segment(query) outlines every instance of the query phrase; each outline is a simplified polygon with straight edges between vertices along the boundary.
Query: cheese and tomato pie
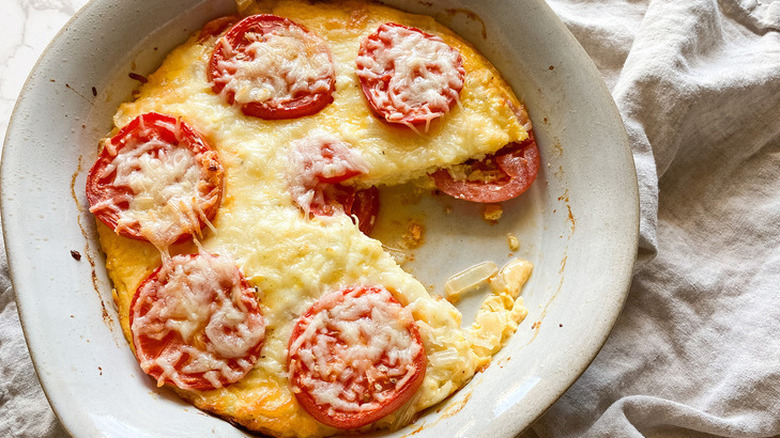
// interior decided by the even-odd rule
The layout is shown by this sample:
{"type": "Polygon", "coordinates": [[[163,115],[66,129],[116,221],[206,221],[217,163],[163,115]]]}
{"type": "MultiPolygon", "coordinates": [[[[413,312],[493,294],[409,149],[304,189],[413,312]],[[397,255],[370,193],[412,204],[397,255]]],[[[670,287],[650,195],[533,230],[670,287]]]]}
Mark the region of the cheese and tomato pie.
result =
{"type": "Polygon", "coordinates": [[[434,20],[376,4],[357,1],[311,2],[293,0],[238,4],[242,15],[217,18],[172,52],[140,88],[134,101],[122,104],[114,117],[116,128],[104,142],[87,180],[87,197],[95,217],[122,327],[141,369],[160,386],[166,386],[198,407],[249,429],[276,436],[321,436],[403,426],[468,382],[507,341],[526,314],[519,291],[531,271],[529,263],[516,263],[492,277],[491,290],[470,326],[461,329],[461,315],[450,302],[433,295],[370,236],[382,204],[378,187],[429,179],[440,191],[471,202],[497,203],[523,194],[535,179],[540,160],[526,111],[497,71],[474,48],[434,20]]]}
{"type": "Polygon", "coordinates": [[[231,258],[205,253],[178,255],[163,263],[139,285],[130,306],[129,322],[136,354],[143,371],[156,379],[158,385],[171,384],[182,389],[200,390],[222,387],[238,381],[252,368],[260,353],[265,332],[265,323],[256,300],[254,288],[249,285],[231,258]],[[185,356],[186,365],[177,366],[185,356]]]}
{"type": "Polygon", "coordinates": [[[335,85],[335,72],[329,48],[319,37],[301,27],[289,19],[269,14],[249,16],[232,27],[218,42],[212,53],[208,66],[207,77],[212,83],[213,92],[220,95],[230,104],[238,103],[244,114],[266,119],[288,119],[316,113],[334,100],[332,96],[335,85]]]}
{"type": "Polygon", "coordinates": [[[409,309],[403,307],[386,289],[375,286],[359,286],[331,292],[321,298],[298,319],[292,333],[288,350],[288,370],[291,376],[291,385],[298,401],[311,415],[324,424],[341,429],[351,429],[371,423],[393,412],[413,396],[422,383],[425,375],[426,356],[419,332],[409,309]]]}
{"type": "Polygon", "coordinates": [[[208,146],[200,135],[185,122],[176,117],[151,112],[136,118],[105,143],[100,155],[90,171],[87,180],[87,194],[91,212],[100,220],[118,233],[127,237],[149,241],[163,251],[173,243],[200,233],[205,224],[217,213],[222,189],[222,169],[217,153],[208,146]]]}
{"type": "Polygon", "coordinates": [[[373,110],[387,121],[393,123],[402,123],[412,127],[416,124],[425,123],[426,131],[431,121],[446,114],[457,100],[464,83],[465,74],[460,53],[440,38],[418,29],[395,23],[383,23],[374,32],[363,39],[356,60],[356,73],[368,102],[373,110]]]}

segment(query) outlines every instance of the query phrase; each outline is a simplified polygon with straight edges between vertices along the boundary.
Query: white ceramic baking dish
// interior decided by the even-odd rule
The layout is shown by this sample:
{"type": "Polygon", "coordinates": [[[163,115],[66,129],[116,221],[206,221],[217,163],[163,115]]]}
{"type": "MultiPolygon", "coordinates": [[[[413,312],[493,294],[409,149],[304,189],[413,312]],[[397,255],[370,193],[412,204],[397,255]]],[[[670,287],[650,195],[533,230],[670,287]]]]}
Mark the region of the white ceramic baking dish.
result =
{"type": "MultiPolygon", "coordinates": [[[[516,234],[523,244],[515,255],[533,260],[536,268],[524,294],[530,313],[506,348],[460,392],[426,413],[413,425],[384,436],[403,436],[419,430],[418,437],[512,437],[539,417],[582,373],[603,345],[624,303],[635,257],[638,232],[638,195],[633,162],[622,121],[594,64],[542,0],[444,0],[434,1],[396,0],[385,2],[407,11],[432,15],[471,42],[491,60],[530,109],[544,164],[539,179],[524,197],[506,204],[503,220],[488,232],[467,222],[451,221],[446,226],[430,227],[410,269],[425,283],[439,284],[458,268],[486,259],[507,260],[506,233],[516,234]]],[[[127,73],[150,74],[167,53],[210,19],[236,10],[233,1],[171,0],[95,0],[86,5],[60,32],[42,56],[23,89],[9,127],[2,158],[2,217],[7,251],[23,327],[40,380],[53,407],[68,432],[77,437],[244,436],[246,432],[186,404],[165,389],[156,389],[140,370],[121,333],[83,189],[86,173],[95,158],[97,141],[111,129],[113,112],[137,84],[127,73]],[[79,262],[70,255],[73,249],[84,255],[79,262]]],[[[455,208],[467,211],[476,207],[458,203],[455,208]]]]}

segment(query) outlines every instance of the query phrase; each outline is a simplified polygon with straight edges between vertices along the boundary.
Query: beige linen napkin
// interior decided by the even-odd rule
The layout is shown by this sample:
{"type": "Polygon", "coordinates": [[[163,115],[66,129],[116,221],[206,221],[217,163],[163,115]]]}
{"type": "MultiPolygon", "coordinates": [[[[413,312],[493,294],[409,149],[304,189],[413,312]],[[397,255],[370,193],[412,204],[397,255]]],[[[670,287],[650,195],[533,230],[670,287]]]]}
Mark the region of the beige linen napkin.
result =
{"type": "Polygon", "coordinates": [[[732,0],[575,1],[557,0],[549,2],[600,67],[623,116],[632,143],[640,182],[642,209],[640,260],[625,309],[605,346],[589,369],[531,430],[541,437],[672,437],[691,436],[758,437],[780,435],[780,31],[780,1],[732,0]]]}

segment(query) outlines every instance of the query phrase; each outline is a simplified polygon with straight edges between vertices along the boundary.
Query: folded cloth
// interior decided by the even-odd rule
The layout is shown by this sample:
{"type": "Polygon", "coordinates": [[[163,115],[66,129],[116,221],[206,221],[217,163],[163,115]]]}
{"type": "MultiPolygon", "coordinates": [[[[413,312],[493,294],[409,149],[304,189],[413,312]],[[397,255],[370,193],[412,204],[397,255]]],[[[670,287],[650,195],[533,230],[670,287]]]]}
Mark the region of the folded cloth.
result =
{"type": "MultiPolygon", "coordinates": [[[[51,438],[67,436],[59,424],[44,395],[35,373],[19,322],[16,305],[8,274],[8,268],[5,251],[0,251],[0,437],[42,437],[51,438]]],[[[2,234],[0,234],[0,248],[3,242],[2,234]]]]}
{"type": "Polygon", "coordinates": [[[663,437],[698,436],[760,437],[780,434],[780,188],[780,1],[734,0],[600,0],[596,1],[550,0],[550,5],[573,32],[602,71],[624,119],[632,145],[639,179],[641,202],[641,234],[639,258],[629,298],[609,340],[587,371],[526,435],[548,437],[663,437]]]}
{"type": "MultiPolygon", "coordinates": [[[[636,161],[641,200],[641,234],[638,261],[628,301],[611,337],[588,370],[524,436],[561,437],[667,437],[692,436],[756,437],[780,435],[780,295],[780,141],[780,1],[738,0],[549,0],[551,6],[583,45],[605,77],[626,124],[636,161]]],[[[56,437],[65,435],[50,410],[36,380],[21,333],[9,285],[4,255],[0,258],[0,436],[56,437]]]]}

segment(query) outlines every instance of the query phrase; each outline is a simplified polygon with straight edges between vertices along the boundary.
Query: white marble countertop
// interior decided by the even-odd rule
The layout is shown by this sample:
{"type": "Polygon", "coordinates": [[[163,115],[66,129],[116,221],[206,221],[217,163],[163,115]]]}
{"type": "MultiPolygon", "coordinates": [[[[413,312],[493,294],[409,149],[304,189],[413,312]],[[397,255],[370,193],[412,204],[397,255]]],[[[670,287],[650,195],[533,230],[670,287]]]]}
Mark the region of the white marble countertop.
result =
{"type": "Polygon", "coordinates": [[[85,4],[88,0],[0,0],[0,138],[4,138],[14,105],[27,77],[40,55],[51,40],[70,18],[85,4]]]}

